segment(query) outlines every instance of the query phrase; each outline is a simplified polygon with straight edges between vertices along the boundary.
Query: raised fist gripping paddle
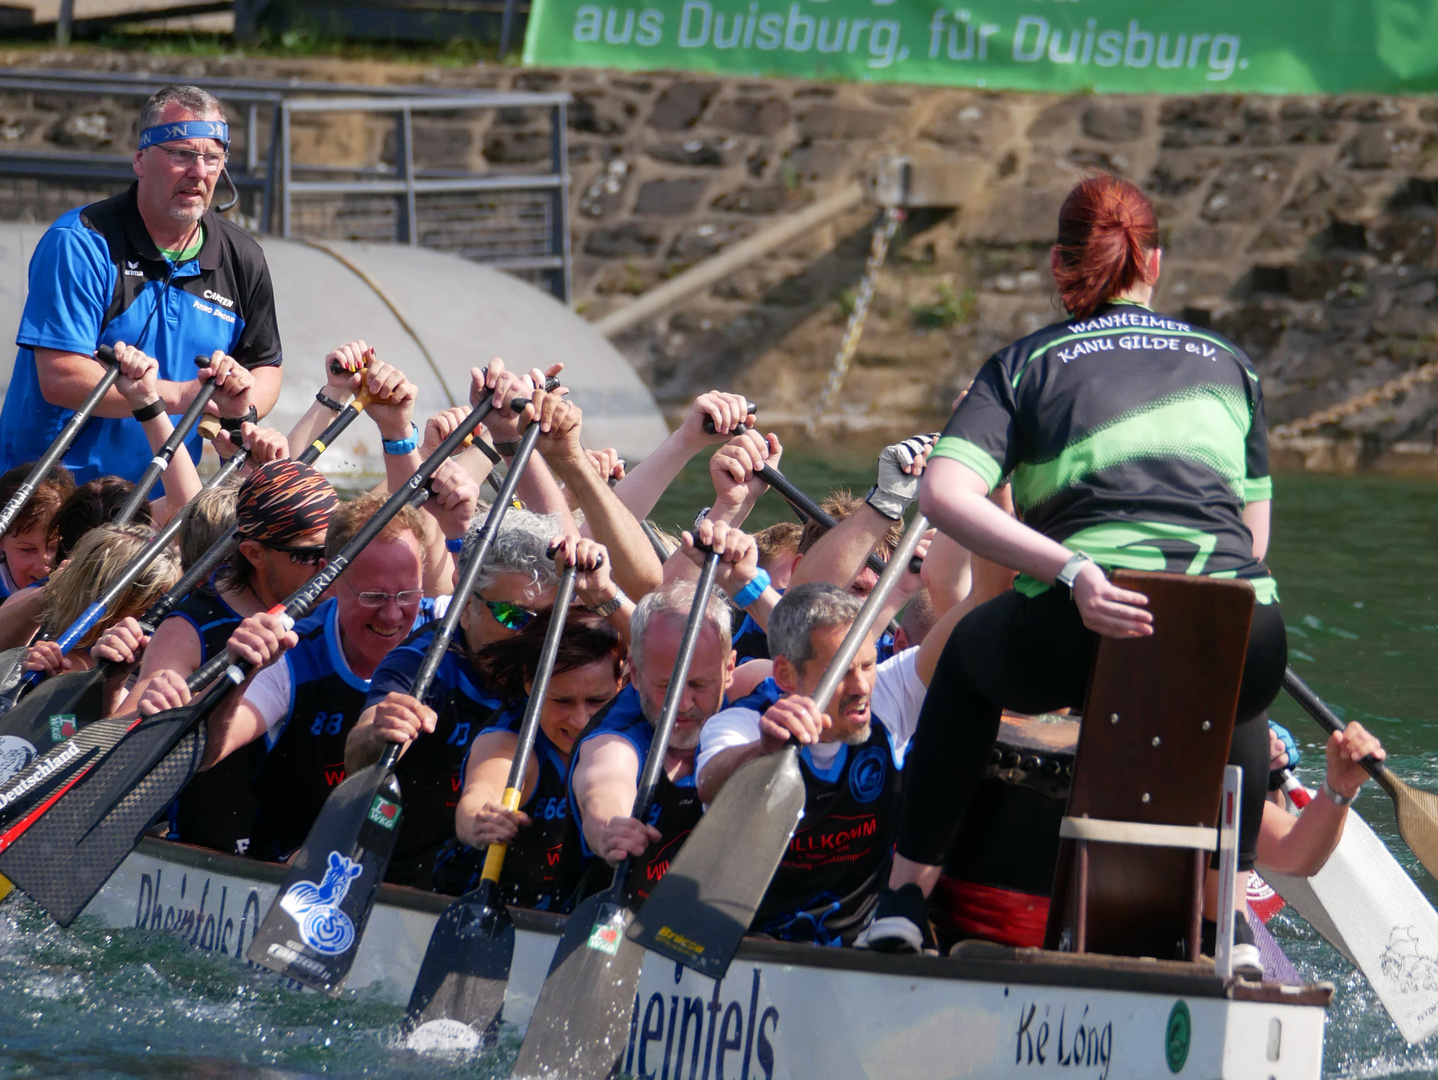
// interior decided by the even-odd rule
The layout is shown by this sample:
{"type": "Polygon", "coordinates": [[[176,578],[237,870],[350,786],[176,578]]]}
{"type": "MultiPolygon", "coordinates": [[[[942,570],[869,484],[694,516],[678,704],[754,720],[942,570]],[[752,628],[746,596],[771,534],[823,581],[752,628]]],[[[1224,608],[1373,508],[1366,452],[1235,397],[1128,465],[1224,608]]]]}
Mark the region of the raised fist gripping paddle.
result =
{"type": "MultiPolygon", "coordinates": [[[[799,820],[806,793],[792,740],[782,751],[745,764],[730,777],[682,847],[628,931],[630,940],[714,979],[722,978],[768,887],[799,820]]],[[[919,514],[907,531],[816,688],[812,699],[821,711],[826,708],[848,670],[929,524],[919,514]]]]}
{"type": "MultiPolygon", "coordinates": [[[[387,871],[399,831],[403,802],[395,769],[402,747],[390,742],[378,762],[348,777],[329,797],[289,869],[277,901],[270,907],[248,950],[248,959],[314,989],[338,996],[357,955],[379,885],[387,871]]],[[[411,695],[423,702],[442,660],[540,434],[539,422],[531,422],[525,431],[508,472],[455,586],[454,595],[411,686],[411,695]]],[[[475,425],[467,421],[446,442],[458,446],[475,425]]],[[[511,406],[518,413],[528,404],[519,398],[511,406]]]]}
{"type": "MultiPolygon", "coordinates": [[[[501,1015],[514,952],[514,927],[497,891],[508,844],[493,843],[488,848],[479,886],[450,904],[436,923],[408,1004],[407,1043],[414,1050],[433,1044],[478,1046],[501,1015]]],[[[504,808],[517,811],[566,619],[552,618],[535,669],[502,801],[504,808]]],[[[572,565],[565,569],[557,589],[553,611],[567,611],[573,596],[577,569],[572,565]]]]}
{"type": "MultiPolygon", "coordinates": [[[[137,844],[148,827],[193,776],[204,754],[204,720],[225,695],[248,678],[249,666],[223,652],[186,679],[192,693],[205,692],[181,708],[162,712],[143,719],[105,720],[88,726],[11,780],[13,786],[49,763],[50,772],[64,772],[63,787],[0,833],[0,870],[63,926],[72,921],[137,844]]],[[[424,502],[430,477],[489,411],[485,403],[475,409],[327,564],[275,611],[293,619],[304,617],[356,556],[405,505],[424,502]]]]}
{"type": "MultiPolygon", "coordinates": [[[[627,1038],[634,998],[644,952],[623,934],[634,916],[624,896],[631,861],[626,858],[616,866],[611,887],[579,904],[568,919],[539,996],[514,1068],[514,1077],[562,1078],[566,1080],[606,1080],[616,1069],[627,1038]]],[[[667,744],[672,733],[721,556],[710,551],[705,557],[673,672],[637,790],[632,816],[644,821],[659,785],[667,744]]]]}

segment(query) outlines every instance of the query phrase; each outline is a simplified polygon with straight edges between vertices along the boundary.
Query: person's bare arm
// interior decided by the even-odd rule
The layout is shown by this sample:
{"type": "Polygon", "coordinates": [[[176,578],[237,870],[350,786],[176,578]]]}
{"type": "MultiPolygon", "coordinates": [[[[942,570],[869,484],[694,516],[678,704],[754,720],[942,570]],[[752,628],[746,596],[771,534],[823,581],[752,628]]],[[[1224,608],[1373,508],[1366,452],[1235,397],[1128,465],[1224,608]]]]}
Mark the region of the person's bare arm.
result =
{"type": "Polygon", "coordinates": [[[250,403],[256,408],[258,417],[262,418],[268,415],[276,403],[281,389],[283,374],[282,368],[276,364],[249,369],[254,378],[254,384],[250,394],[250,403]]]}
{"type": "MultiPolygon", "coordinates": [[[[495,842],[511,842],[519,828],[530,824],[530,818],[520,810],[504,810],[502,801],[518,740],[514,732],[494,731],[478,736],[471,748],[465,774],[463,791],[456,810],[456,833],[461,842],[472,847],[482,847],[495,842]]],[[[518,804],[523,805],[533,791],[538,777],[538,762],[531,755],[521,787],[518,804]]]]}
{"type": "MultiPolygon", "coordinates": [[[[50,405],[73,410],[78,409],[104,374],[105,366],[90,356],[36,347],[35,352],[37,375],[42,395],[50,405]]],[[[157,380],[157,389],[170,414],[181,414],[193,400],[199,386],[198,381],[180,382],[157,380]]],[[[125,397],[113,386],[98,403],[92,415],[104,418],[128,418],[131,414],[131,407],[125,397]]]]}
{"type": "Polygon", "coordinates": [[[44,586],[30,586],[10,596],[0,606],[0,649],[18,648],[29,644],[40,627],[45,599],[44,586]]]}
{"type": "Polygon", "coordinates": [[[581,745],[572,780],[575,803],[586,842],[595,854],[614,864],[624,854],[642,854],[645,843],[658,840],[658,831],[631,818],[636,795],[639,766],[638,754],[627,740],[615,735],[604,734],[593,737],[581,745]]]}
{"type": "Polygon", "coordinates": [[[344,762],[347,775],[353,775],[360,770],[378,761],[385,747],[385,740],[374,733],[374,722],[377,706],[370,706],[364,710],[347,737],[344,754],[344,762]]]}
{"type": "Polygon", "coordinates": [[[721,444],[731,437],[728,433],[742,426],[752,426],[753,418],[746,410],[747,401],[739,395],[710,391],[697,397],[691,404],[680,426],[652,453],[625,475],[614,488],[616,495],[637,519],[645,518],[691,459],[707,446],[721,444]],[[716,435],[705,432],[706,418],[715,429],[716,435]]]}
{"type": "Polygon", "coordinates": [[[244,685],[229,693],[207,720],[207,742],[200,770],[209,769],[235,751],[264,736],[267,730],[265,719],[254,705],[244,698],[244,685]]]}
{"type": "MultiPolygon", "coordinates": [[[[1257,846],[1257,861],[1262,867],[1292,876],[1308,877],[1318,873],[1340,842],[1348,810],[1321,793],[1296,817],[1266,801],[1257,846]]],[[[1387,756],[1378,740],[1357,722],[1350,722],[1344,731],[1332,734],[1325,749],[1328,783],[1344,797],[1353,797],[1369,778],[1360,762],[1369,754],[1381,761],[1387,756]]]]}
{"type": "Polygon", "coordinates": [[[537,447],[556,474],[566,485],[585,513],[585,526],[578,532],[592,537],[606,548],[612,579],[631,596],[638,597],[657,587],[663,578],[663,569],[638,521],[619,499],[593,465],[580,440],[583,413],[565,398],[538,390],[533,398],[542,432],[537,447]]]}
{"type": "Polygon", "coordinates": [[[798,562],[792,573],[790,587],[811,582],[827,582],[846,589],[853,582],[863,568],[868,555],[873,552],[893,524],[891,520],[880,514],[867,504],[862,504],[853,513],[822,535],[798,562]]]}
{"type": "Polygon", "coordinates": [[[1243,521],[1250,530],[1253,540],[1253,553],[1255,558],[1260,560],[1265,559],[1271,533],[1271,500],[1259,500],[1245,505],[1242,512],[1243,521]]]}
{"type": "Polygon", "coordinates": [[[801,745],[814,745],[831,723],[810,698],[799,695],[791,695],[778,700],[766,710],[759,722],[759,738],[755,741],[725,749],[706,762],[696,780],[698,793],[703,804],[712,803],[734,772],[749,762],[777,752],[793,741],[801,745]]]}
{"type": "Polygon", "coordinates": [[[198,633],[187,619],[173,615],[163,621],[152,636],[142,655],[138,676],[129,698],[133,702],[137,702],[157,673],[162,670],[170,670],[185,679],[200,667],[202,646],[198,633]]]}

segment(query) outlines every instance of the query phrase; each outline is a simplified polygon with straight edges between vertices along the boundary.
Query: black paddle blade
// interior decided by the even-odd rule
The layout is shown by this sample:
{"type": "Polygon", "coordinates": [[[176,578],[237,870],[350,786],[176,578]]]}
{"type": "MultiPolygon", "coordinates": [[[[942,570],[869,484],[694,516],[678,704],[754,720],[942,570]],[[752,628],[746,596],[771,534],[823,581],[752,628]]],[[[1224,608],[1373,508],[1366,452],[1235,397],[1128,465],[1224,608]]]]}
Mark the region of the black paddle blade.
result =
{"type": "Polygon", "coordinates": [[[582,902],[568,918],[511,1074],[516,1077],[568,1080],[605,1080],[616,1072],[628,1037],[635,994],[645,952],[624,935],[632,914],[612,889],[582,902]]]}
{"type": "Polygon", "coordinates": [[[104,672],[99,668],[67,673],[44,680],[0,719],[0,782],[7,780],[33,760],[100,717],[102,707],[104,672]]]}
{"type": "Polygon", "coordinates": [[[712,979],[723,978],[786,850],[804,807],[805,787],[794,750],[788,749],[749,763],[733,774],[683,845],[629,929],[627,937],[640,946],[675,960],[712,979]]]}
{"type": "Polygon", "coordinates": [[[195,727],[187,710],[176,710],[151,717],[119,743],[41,816],[0,856],[1,872],[44,908],[59,925],[68,927],[97,893],[198,769],[205,745],[204,729],[195,727]],[[156,763],[155,746],[163,742],[169,749],[156,763]]]}
{"type": "Polygon", "coordinates": [[[77,734],[52,747],[7,780],[0,782],[0,839],[0,852],[6,850],[28,826],[33,818],[47,807],[47,800],[58,798],[57,792],[61,792],[114,747],[132,727],[133,720],[100,720],[81,729],[77,734]]]}
{"type": "Polygon", "coordinates": [[[487,882],[448,905],[433,930],[408,1006],[406,1042],[412,1049],[442,1040],[448,1043],[460,1038],[472,1039],[476,1045],[485,1040],[500,1020],[514,952],[515,930],[504,905],[493,899],[494,885],[487,882]],[[466,1025],[468,1033],[458,1031],[457,1024],[466,1025]]]}
{"type": "Polygon", "coordinates": [[[259,927],[247,954],[250,960],[312,988],[338,996],[355,959],[372,908],[376,889],[385,875],[394,847],[402,812],[399,786],[391,771],[374,764],[346,779],[329,797],[293,861],[281,891],[259,927]]]}

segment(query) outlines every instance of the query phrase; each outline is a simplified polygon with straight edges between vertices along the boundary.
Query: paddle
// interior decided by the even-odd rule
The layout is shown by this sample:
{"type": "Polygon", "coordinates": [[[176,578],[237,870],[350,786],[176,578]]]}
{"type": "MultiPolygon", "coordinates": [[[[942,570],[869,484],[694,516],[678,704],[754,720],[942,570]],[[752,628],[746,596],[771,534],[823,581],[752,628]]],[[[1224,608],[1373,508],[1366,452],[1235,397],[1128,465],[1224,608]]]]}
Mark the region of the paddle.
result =
{"type": "MultiPolygon", "coordinates": [[[[288,871],[283,885],[252,940],[247,955],[250,960],[312,988],[338,996],[359,949],[379,884],[385,876],[399,831],[404,802],[395,770],[403,746],[388,742],[378,762],[348,777],[327,799],[288,871]]],[[[509,469],[455,585],[453,596],[410,687],[410,695],[423,702],[462,616],[542,429],[536,418],[524,432],[509,469]]],[[[528,403],[518,398],[512,405],[517,413],[528,403]]],[[[451,435],[454,450],[464,440],[451,435]]],[[[479,422],[464,421],[472,431],[479,422]]]]}
{"type": "MultiPolygon", "coordinates": [[[[1399,831],[1406,844],[1429,872],[1438,876],[1438,795],[1412,787],[1392,774],[1383,764],[1370,757],[1360,763],[1392,799],[1399,831]]],[[[1346,726],[1289,666],[1285,671],[1283,682],[1285,689],[1329,733],[1342,731],[1346,726]]]]}
{"type": "MultiPolygon", "coordinates": [[[[2,871],[64,926],[69,924],[193,775],[204,750],[204,731],[195,729],[222,698],[247,678],[249,666],[222,652],[190,676],[186,683],[193,693],[214,682],[202,696],[182,707],[146,718],[96,721],[11,780],[11,786],[42,769],[63,779],[59,790],[0,833],[0,862],[10,869],[2,871]]],[[[432,474],[490,410],[486,403],[472,411],[321,571],[274,610],[293,620],[305,615],[362,549],[385,527],[404,505],[427,498],[425,487],[432,474]]]]}
{"type": "MultiPolygon", "coordinates": [[[[45,680],[17,706],[13,702],[37,681],[27,677],[0,700],[0,736],[14,736],[30,745],[33,764],[53,746],[99,718],[103,703],[101,685],[112,670],[104,661],[91,670],[62,674],[45,680]]],[[[151,634],[191,591],[205,580],[238,549],[241,537],[237,528],[216,543],[187,570],[178,582],[155,602],[139,620],[145,633],[151,634]]],[[[63,772],[47,774],[44,784],[31,777],[18,799],[7,781],[21,778],[18,772],[0,779],[0,829],[69,775],[63,772]]],[[[372,399],[363,384],[352,403],[348,404],[297,459],[310,465],[353,421],[372,399]]],[[[216,487],[226,482],[244,463],[250,452],[241,448],[224,464],[206,487],[216,487]]],[[[180,528],[188,509],[170,521],[148,551],[158,552],[180,528]]],[[[129,727],[124,724],[112,724],[94,736],[97,746],[111,746],[129,727]]],[[[75,634],[78,641],[94,621],[75,634]]],[[[94,604],[81,619],[95,612],[94,604]]]]}
{"type": "Polygon", "coordinates": [[[96,358],[106,369],[94,388],[67,422],[45,453],[36,463],[26,478],[0,512],[0,535],[4,535],[35,491],[68,450],[97,407],[121,373],[113,351],[109,345],[100,345],[96,351],[96,358]]]}
{"type": "MultiPolygon", "coordinates": [[[[449,1045],[458,1035],[477,1046],[485,1032],[500,1018],[514,951],[514,928],[496,892],[508,845],[498,842],[489,844],[479,885],[450,904],[437,921],[416,980],[407,1009],[408,1045],[417,1049],[430,1032],[441,1032],[449,1045]]],[[[551,621],[540,652],[501,803],[506,810],[517,810],[565,623],[559,613],[566,612],[573,597],[577,568],[570,564],[558,584],[551,621]]]]}
{"type": "MultiPolygon", "coordinates": [[[[803,810],[806,792],[793,740],[781,751],[745,764],[730,777],[670,865],[628,932],[629,940],[715,979],[723,978],[783,856],[803,810]]],[[[830,663],[812,697],[821,712],[828,706],[929,524],[922,514],[916,516],[830,663]]]]}
{"type": "MultiPolygon", "coordinates": [[[[617,1069],[627,1038],[643,951],[623,934],[633,916],[624,894],[631,862],[627,857],[616,866],[611,887],[579,904],[569,917],[540,993],[513,1070],[515,1077],[561,1077],[567,1080],[605,1080],[617,1069]]],[[[638,785],[631,817],[644,821],[659,785],[667,744],[671,736],[718,567],[719,554],[710,552],[705,557],[673,672],[638,785]]]]}
{"type": "MultiPolygon", "coordinates": [[[[169,466],[176,452],[200,418],[217,388],[216,382],[212,378],[201,385],[194,399],[168,437],[159,448],[118,513],[112,520],[112,524],[123,524],[129,521],[147,500],[150,490],[169,466]]],[[[197,367],[206,368],[211,364],[209,358],[198,354],[195,359],[197,367]]]]}
{"type": "MultiPolygon", "coordinates": [[[[754,474],[781,495],[803,522],[814,521],[821,525],[826,531],[834,528],[837,522],[806,494],[775,468],[765,463],[754,474]]],[[[866,558],[866,565],[877,574],[883,575],[887,563],[871,551],[866,558]]]]}

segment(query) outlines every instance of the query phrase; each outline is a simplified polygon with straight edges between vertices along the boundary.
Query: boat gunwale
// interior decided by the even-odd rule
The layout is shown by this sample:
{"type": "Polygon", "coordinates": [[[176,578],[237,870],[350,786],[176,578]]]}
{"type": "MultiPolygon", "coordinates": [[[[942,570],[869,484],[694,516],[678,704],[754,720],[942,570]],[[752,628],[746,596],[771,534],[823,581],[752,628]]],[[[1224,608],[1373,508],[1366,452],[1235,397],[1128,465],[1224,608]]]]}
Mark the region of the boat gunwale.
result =
{"type": "MultiPolygon", "coordinates": [[[[1066,989],[1106,990],[1199,998],[1228,998],[1288,1005],[1327,1007],[1333,991],[1332,984],[1322,983],[1291,987],[1268,983],[1225,982],[1206,966],[1197,968],[1185,962],[1047,952],[979,942],[965,942],[956,956],[943,957],[894,955],[850,948],[840,949],[745,937],[735,960],[878,975],[1011,985],[1038,985],[1066,989]]],[[[155,837],[145,837],[136,853],[198,870],[279,885],[287,874],[286,866],[155,837]]],[[[397,908],[438,916],[455,898],[402,885],[381,884],[376,902],[397,908]]],[[[559,937],[565,924],[565,915],[510,907],[510,916],[517,930],[559,937]]]]}

